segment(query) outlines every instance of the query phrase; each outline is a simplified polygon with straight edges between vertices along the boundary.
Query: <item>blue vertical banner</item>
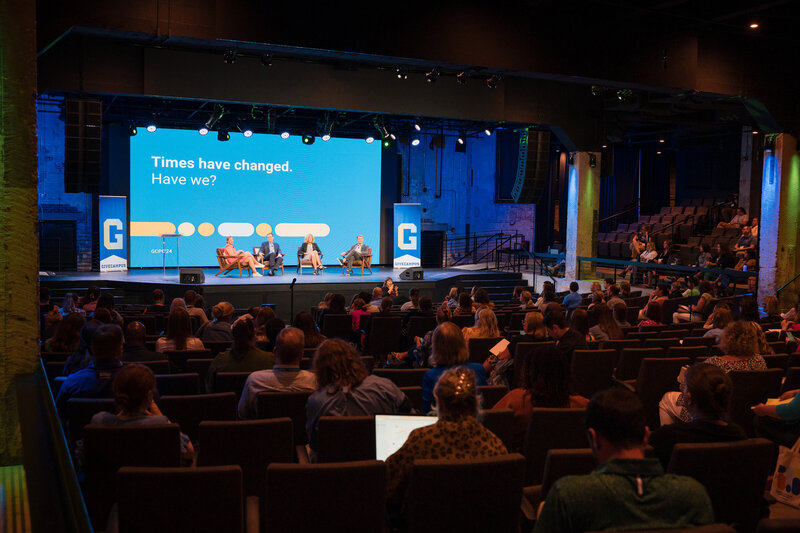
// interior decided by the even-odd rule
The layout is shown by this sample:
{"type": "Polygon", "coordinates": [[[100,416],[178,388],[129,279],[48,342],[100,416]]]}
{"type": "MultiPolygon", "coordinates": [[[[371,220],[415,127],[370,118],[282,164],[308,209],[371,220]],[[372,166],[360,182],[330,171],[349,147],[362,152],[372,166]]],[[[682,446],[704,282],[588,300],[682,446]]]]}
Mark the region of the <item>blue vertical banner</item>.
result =
{"type": "Polygon", "coordinates": [[[128,267],[127,250],[126,246],[127,238],[127,197],[121,196],[104,196],[100,195],[98,204],[100,237],[100,272],[126,271],[128,267]]]}
{"type": "Polygon", "coordinates": [[[395,203],[394,208],[394,253],[393,268],[400,268],[417,267],[421,266],[421,203],[395,203]]]}

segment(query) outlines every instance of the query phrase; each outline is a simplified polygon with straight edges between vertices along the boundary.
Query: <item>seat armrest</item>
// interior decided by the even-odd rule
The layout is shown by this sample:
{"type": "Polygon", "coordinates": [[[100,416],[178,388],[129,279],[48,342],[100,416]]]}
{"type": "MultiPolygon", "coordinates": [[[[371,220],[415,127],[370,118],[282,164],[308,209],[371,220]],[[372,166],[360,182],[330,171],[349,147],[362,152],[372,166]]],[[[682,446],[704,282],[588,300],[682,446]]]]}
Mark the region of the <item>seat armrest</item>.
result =
{"type": "Polygon", "coordinates": [[[246,533],[260,533],[260,515],[259,496],[247,496],[245,502],[245,529],[246,533]]]}
{"type": "Polygon", "coordinates": [[[307,445],[296,445],[296,452],[298,459],[298,464],[310,464],[310,460],[306,446],[307,445]]]}
{"type": "Polygon", "coordinates": [[[612,381],[614,386],[619,386],[627,389],[632,392],[637,393],[636,384],[636,380],[619,380],[613,377],[612,381]]]}
{"type": "Polygon", "coordinates": [[[542,494],[542,485],[536,485],[532,486],[523,487],[523,492],[521,505],[521,509],[526,519],[532,521],[536,521],[539,506],[541,502],[542,494]]]}

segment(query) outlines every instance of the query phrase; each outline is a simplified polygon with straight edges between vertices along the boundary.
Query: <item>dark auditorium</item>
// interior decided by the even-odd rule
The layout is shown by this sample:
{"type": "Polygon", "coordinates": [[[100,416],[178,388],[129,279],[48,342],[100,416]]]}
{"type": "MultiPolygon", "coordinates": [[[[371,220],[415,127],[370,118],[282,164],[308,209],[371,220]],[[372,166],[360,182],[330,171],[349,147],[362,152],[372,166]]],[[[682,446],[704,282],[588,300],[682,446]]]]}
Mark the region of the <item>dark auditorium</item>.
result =
{"type": "Polygon", "coordinates": [[[797,67],[799,0],[581,0],[352,2],[0,0],[0,533],[440,533],[575,533],[609,531],[723,533],[800,533],[800,72],[797,67]]]}

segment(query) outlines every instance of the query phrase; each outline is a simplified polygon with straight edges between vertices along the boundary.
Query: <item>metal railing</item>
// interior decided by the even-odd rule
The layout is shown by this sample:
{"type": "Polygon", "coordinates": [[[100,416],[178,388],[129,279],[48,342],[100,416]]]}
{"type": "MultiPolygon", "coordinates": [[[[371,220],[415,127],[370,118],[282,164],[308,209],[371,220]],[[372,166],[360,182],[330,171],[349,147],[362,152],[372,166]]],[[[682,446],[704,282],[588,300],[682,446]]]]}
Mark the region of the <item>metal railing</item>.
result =
{"type": "Polygon", "coordinates": [[[799,278],[800,278],[800,272],[797,272],[794,277],[790,280],[777,289],[776,294],[777,297],[780,297],[780,293],[799,278]]]}
{"type": "Polygon", "coordinates": [[[638,200],[627,205],[622,211],[618,212],[599,220],[597,225],[606,231],[602,232],[608,232],[610,226],[611,232],[618,227],[619,222],[618,218],[634,211],[638,212],[640,208],[638,200]],[[609,225],[605,223],[613,220],[613,224],[609,225]]]}
{"type": "Polygon", "coordinates": [[[522,250],[522,243],[525,239],[524,235],[515,231],[514,233],[501,232],[480,234],[476,233],[458,236],[444,236],[444,266],[449,267],[460,265],[486,263],[486,269],[500,268],[500,252],[506,250],[522,250]]]}

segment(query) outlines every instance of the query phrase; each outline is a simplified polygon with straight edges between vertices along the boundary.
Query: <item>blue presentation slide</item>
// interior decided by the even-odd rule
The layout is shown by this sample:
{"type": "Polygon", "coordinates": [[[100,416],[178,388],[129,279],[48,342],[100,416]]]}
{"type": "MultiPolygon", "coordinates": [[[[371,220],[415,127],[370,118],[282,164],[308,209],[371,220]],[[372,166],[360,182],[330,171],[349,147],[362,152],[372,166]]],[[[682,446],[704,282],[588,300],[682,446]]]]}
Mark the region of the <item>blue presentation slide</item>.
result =
{"type": "Polygon", "coordinates": [[[132,267],[158,267],[193,266],[217,266],[216,249],[224,247],[226,237],[233,236],[236,249],[251,252],[272,232],[284,255],[285,265],[297,265],[297,250],[307,234],[312,234],[323,254],[323,263],[336,264],[335,258],[355,243],[358,234],[363,234],[365,244],[371,248],[376,263],[380,250],[381,143],[366,144],[363,139],[332,138],[326,142],[318,138],[313,145],[304,145],[299,135],[283,139],[278,135],[256,134],[249,138],[233,132],[229,141],[219,142],[214,131],[203,137],[197,131],[166,129],[147,132],[142,128],[139,134],[130,138],[130,258],[132,267]],[[176,233],[182,236],[162,239],[162,235],[176,233]]]}

